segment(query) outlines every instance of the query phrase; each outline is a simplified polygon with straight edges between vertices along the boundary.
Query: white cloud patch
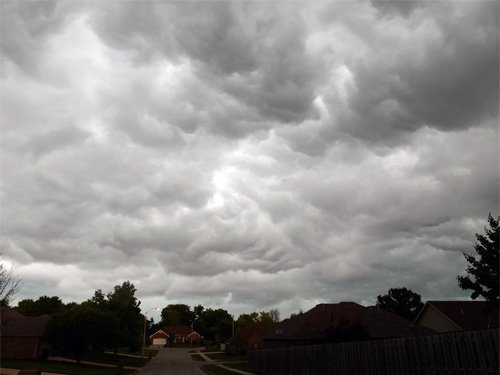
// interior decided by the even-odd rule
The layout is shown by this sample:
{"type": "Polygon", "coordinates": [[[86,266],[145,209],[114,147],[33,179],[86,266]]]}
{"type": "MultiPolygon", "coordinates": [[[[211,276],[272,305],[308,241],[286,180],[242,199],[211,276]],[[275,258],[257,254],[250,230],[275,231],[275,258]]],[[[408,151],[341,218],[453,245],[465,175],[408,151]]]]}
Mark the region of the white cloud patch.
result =
{"type": "Polygon", "coordinates": [[[374,2],[293,3],[33,2],[2,2],[1,22],[1,251],[13,261],[25,283],[20,299],[57,294],[66,301],[88,299],[96,289],[108,290],[125,279],[133,282],[146,306],[176,302],[226,308],[233,314],[278,307],[285,315],[320,302],[351,300],[370,304],[390,287],[407,286],[429,298],[455,298],[468,296],[458,288],[455,277],[464,271],[463,251],[469,251],[489,212],[498,208],[498,3],[494,2],[374,2]]]}

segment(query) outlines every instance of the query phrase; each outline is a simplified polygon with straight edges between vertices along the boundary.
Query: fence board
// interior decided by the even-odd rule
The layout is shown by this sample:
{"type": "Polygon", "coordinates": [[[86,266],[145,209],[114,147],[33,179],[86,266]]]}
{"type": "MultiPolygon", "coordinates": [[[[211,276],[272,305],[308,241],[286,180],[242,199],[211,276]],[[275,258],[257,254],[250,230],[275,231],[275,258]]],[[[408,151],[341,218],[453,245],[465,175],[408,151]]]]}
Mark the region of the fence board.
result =
{"type": "Polygon", "coordinates": [[[248,361],[250,371],[261,374],[276,375],[280,374],[307,375],[386,375],[396,374],[425,375],[453,375],[482,374],[493,375],[499,373],[499,329],[492,329],[483,331],[446,333],[427,336],[319,345],[256,350],[248,351],[248,361]]]}

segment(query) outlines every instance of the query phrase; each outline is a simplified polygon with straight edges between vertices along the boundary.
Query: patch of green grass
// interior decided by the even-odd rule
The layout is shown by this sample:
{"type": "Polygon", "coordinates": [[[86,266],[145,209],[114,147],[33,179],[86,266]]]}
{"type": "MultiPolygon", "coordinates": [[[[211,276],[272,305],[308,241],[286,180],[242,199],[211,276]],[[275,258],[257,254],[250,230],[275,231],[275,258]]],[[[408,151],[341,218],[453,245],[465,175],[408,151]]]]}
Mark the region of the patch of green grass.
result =
{"type": "Polygon", "coordinates": [[[145,352],[145,359],[138,357],[132,357],[118,354],[116,357],[112,354],[103,352],[88,352],[83,356],[82,360],[87,361],[110,364],[123,364],[124,366],[141,367],[147,363],[149,359],[145,352]]]}
{"type": "Polygon", "coordinates": [[[236,373],[232,371],[228,370],[224,368],[218,367],[220,366],[208,364],[208,365],[201,366],[203,370],[212,375],[235,375],[236,373]]]}
{"type": "Polygon", "coordinates": [[[206,354],[208,357],[212,359],[217,361],[228,362],[238,362],[245,361],[247,360],[246,355],[229,355],[223,352],[218,352],[216,353],[210,353],[206,354]]]}
{"type": "Polygon", "coordinates": [[[209,352],[212,351],[220,351],[220,345],[207,345],[206,347],[205,345],[205,350],[203,350],[209,352]]]}
{"type": "Polygon", "coordinates": [[[246,362],[231,362],[227,363],[225,362],[223,363],[225,366],[240,370],[246,371],[250,371],[248,369],[248,362],[244,361],[246,362]]]}
{"type": "MultiPolygon", "coordinates": [[[[131,352],[128,347],[120,347],[122,348],[118,348],[118,355],[133,355],[142,357],[143,353],[143,349],[142,348],[138,351],[131,352]]],[[[150,353],[152,358],[154,356],[158,353],[158,349],[154,348],[146,348],[148,347],[144,348],[144,356],[149,358],[150,353]]],[[[105,349],[106,352],[110,352],[114,353],[114,349],[105,349]]]]}
{"type": "MultiPolygon", "coordinates": [[[[80,364],[55,361],[31,360],[14,360],[2,359],[2,367],[6,368],[25,369],[37,369],[44,372],[48,372],[72,375],[116,375],[116,368],[112,367],[102,367],[80,364]]],[[[130,374],[134,372],[134,370],[128,370],[124,369],[123,374],[130,374]]]]}

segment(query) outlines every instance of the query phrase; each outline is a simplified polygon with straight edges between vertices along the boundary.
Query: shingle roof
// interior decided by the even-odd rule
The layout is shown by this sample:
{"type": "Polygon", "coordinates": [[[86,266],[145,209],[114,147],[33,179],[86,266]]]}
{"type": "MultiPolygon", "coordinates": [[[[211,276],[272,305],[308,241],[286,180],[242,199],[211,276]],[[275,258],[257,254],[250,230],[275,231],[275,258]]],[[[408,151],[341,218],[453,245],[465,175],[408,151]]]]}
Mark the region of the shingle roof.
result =
{"type": "Polygon", "coordinates": [[[162,330],[161,330],[156,331],[156,332],[149,336],[150,340],[157,338],[165,338],[170,337],[167,333],[162,330]]]}
{"type": "Polygon", "coordinates": [[[488,306],[486,302],[482,301],[428,301],[415,321],[418,321],[419,317],[428,306],[426,305],[431,305],[438,310],[459,327],[465,330],[476,330],[499,327],[499,308],[497,307],[491,310],[485,310],[488,306]]]}
{"type": "Polygon", "coordinates": [[[274,324],[268,324],[257,322],[246,327],[236,334],[229,339],[226,343],[246,342],[250,336],[254,334],[258,335],[262,337],[267,334],[272,332],[274,324]]]}
{"type": "Polygon", "coordinates": [[[1,316],[1,324],[0,335],[6,337],[40,337],[44,334],[47,323],[51,319],[49,315],[44,315],[33,317],[24,316],[18,312],[7,307],[2,307],[0,312],[1,316]]]}
{"type": "Polygon", "coordinates": [[[192,331],[192,329],[190,327],[186,326],[179,326],[171,325],[162,330],[166,333],[170,335],[187,335],[191,333],[192,331]]]}
{"type": "Polygon", "coordinates": [[[365,307],[353,302],[342,302],[334,304],[320,304],[303,314],[291,319],[287,319],[275,326],[275,329],[269,334],[265,336],[265,340],[323,340],[331,337],[331,328],[338,326],[344,321],[360,324],[364,329],[365,333],[371,338],[403,337],[429,334],[433,332],[420,326],[414,324],[410,321],[400,317],[392,313],[374,306],[369,307],[365,307]]]}

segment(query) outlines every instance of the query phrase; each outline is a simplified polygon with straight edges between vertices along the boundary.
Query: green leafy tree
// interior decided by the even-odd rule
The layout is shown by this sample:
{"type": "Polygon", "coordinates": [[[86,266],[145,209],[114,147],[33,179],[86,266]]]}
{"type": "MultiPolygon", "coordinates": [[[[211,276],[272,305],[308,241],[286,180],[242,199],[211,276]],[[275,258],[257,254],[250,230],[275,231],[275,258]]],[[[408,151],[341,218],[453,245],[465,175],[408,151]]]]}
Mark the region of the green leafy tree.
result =
{"type": "Polygon", "coordinates": [[[235,323],[235,329],[237,333],[249,326],[256,323],[271,324],[280,322],[280,314],[277,309],[273,309],[269,311],[254,312],[246,314],[241,314],[238,318],[235,323]]]}
{"type": "Polygon", "coordinates": [[[391,288],[386,295],[381,295],[377,296],[378,305],[382,308],[407,319],[413,320],[417,315],[423,306],[420,295],[404,287],[402,288],[391,288]]]}
{"type": "Polygon", "coordinates": [[[95,305],[104,307],[105,306],[107,302],[105,294],[103,293],[101,289],[97,289],[99,290],[96,290],[93,297],[92,297],[90,301],[95,304],[95,305]]]}
{"type": "Polygon", "coordinates": [[[204,310],[202,315],[200,319],[201,321],[199,325],[203,327],[203,331],[200,330],[200,332],[205,338],[219,342],[225,341],[227,339],[232,336],[233,318],[226,310],[222,309],[209,309],[204,310]]]}
{"type": "Polygon", "coordinates": [[[119,329],[117,320],[114,314],[108,311],[101,310],[94,304],[87,302],[80,304],[74,304],[70,307],[59,310],[48,323],[47,330],[47,337],[53,343],[55,351],[61,354],[71,355],[79,362],[84,354],[90,346],[97,350],[109,345],[113,336],[119,329]]]}
{"type": "Polygon", "coordinates": [[[298,313],[293,313],[291,314],[289,319],[293,319],[300,316],[304,314],[303,310],[301,309],[299,309],[298,313]]]}
{"type": "Polygon", "coordinates": [[[259,322],[259,313],[255,312],[250,313],[246,314],[241,314],[238,318],[235,323],[235,328],[237,332],[239,332],[249,326],[258,322],[259,322]]]}
{"type": "Polygon", "coordinates": [[[15,309],[22,314],[26,316],[37,316],[45,314],[51,315],[61,310],[64,306],[64,304],[60,298],[56,296],[51,297],[45,296],[40,296],[37,300],[33,301],[32,299],[26,299],[19,301],[17,306],[15,309]]]}
{"type": "Polygon", "coordinates": [[[197,332],[203,335],[206,332],[206,328],[205,323],[203,317],[205,312],[205,308],[201,305],[198,305],[194,307],[194,316],[195,316],[193,324],[193,329],[197,332]]]}
{"type": "Polygon", "coordinates": [[[195,312],[191,311],[190,305],[182,304],[170,304],[162,310],[161,315],[164,326],[172,325],[176,325],[191,326],[192,322],[195,320],[196,316],[195,312]]]}
{"type": "Polygon", "coordinates": [[[202,318],[201,317],[205,309],[202,305],[198,305],[194,307],[195,320],[196,319],[202,318]]]}
{"type": "Polygon", "coordinates": [[[134,285],[128,281],[120,285],[115,286],[113,291],[108,294],[106,300],[101,302],[106,310],[114,313],[118,323],[118,332],[114,336],[115,340],[114,345],[116,355],[119,346],[125,346],[129,347],[130,351],[135,351],[139,350],[142,344],[142,337],[144,324],[143,317],[140,310],[140,302],[135,296],[136,289],[134,285]]]}
{"type": "Polygon", "coordinates": [[[484,226],[485,234],[476,234],[476,242],[474,246],[477,257],[464,252],[464,257],[469,264],[466,269],[468,275],[464,276],[457,276],[458,284],[463,290],[472,290],[471,298],[475,299],[482,296],[491,306],[499,306],[499,226],[500,216],[495,220],[490,212],[488,219],[489,228],[484,226]]]}
{"type": "Polygon", "coordinates": [[[273,309],[268,312],[264,311],[260,312],[259,315],[258,321],[265,324],[269,324],[278,323],[280,320],[280,314],[278,310],[277,309],[273,309]]]}

